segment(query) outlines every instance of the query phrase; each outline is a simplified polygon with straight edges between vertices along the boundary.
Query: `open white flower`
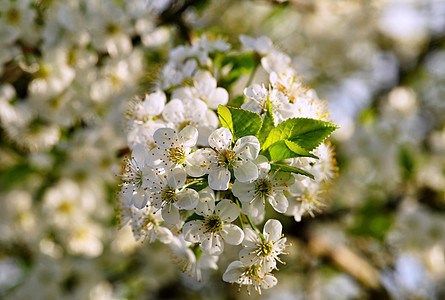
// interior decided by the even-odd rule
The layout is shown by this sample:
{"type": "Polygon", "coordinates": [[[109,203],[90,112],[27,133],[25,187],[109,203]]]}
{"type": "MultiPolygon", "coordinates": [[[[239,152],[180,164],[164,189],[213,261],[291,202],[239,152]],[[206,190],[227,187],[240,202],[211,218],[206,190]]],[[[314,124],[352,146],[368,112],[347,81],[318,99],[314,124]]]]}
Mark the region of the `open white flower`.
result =
{"type": "Polygon", "coordinates": [[[138,208],[141,208],[145,206],[149,200],[149,195],[147,192],[149,185],[149,178],[154,177],[154,171],[147,163],[148,151],[145,146],[141,144],[137,144],[134,148],[130,158],[127,158],[125,171],[122,176],[123,182],[121,189],[121,199],[138,208]]]}
{"type": "Polygon", "coordinates": [[[224,249],[224,242],[234,245],[240,244],[243,239],[244,235],[243,231],[237,226],[231,223],[238,217],[240,210],[236,204],[230,200],[224,199],[219,202],[211,213],[206,210],[203,211],[202,215],[204,219],[191,221],[184,224],[183,229],[185,240],[194,243],[200,243],[200,247],[203,252],[209,255],[220,255],[224,249]]]}
{"type": "Polygon", "coordinates": [[[196,144],[198,137],[198,130],[191,126],[187,126],[178,133],[176,130],[168,128],[163,128],[156,130],[153,137],[157,147],[151,150],[148,156],[148,160],[150,165],[155,168],[171,168],[183,165],[191,149],[196,144]]]}
{"type": "Polygon", "coordinates": [[[260,217],[264,215],[265,211],[265,204],[266,199],[276,211],[283,214],[287,209],[288,205],[288,201],[283,192],[288,189],[289,185],[293,185],[294,177],[287,173],[279,172],[277,171],[270,173],[270,165],[268,162],[266,157],[260,155],[255,162],[258,166],[258,178],[251,183],[242,183],[236,179],[234,183],[232,189],[233,194],[243,203],[242,212],[252,217],[260,217]]]}
{"type": "Polygon", "coordinates": [[[161,225],[163,222],[160,211],[154,211],[153,206],[146,206],[141,209],[134,207],[131,208],[131,215],[132,213],[131,221],[132,231],[137,242],[142,238],[152,244],[156,239],[163,243],[167,244],[171,242],[173,238],[173,235],[169,229],[161,225]]]}
{"type": "Polygon", "coordinates": [[[263,85],[254,84],[244,89],[245,96],[249,98],[251,101],[244,103],[241,108],[249,110],[259,114],[263,114],[267,109],[267,100],[269,100],[271,106],[274,119],[276,125],[289,118],[293,117],[295,114],[294,107],[290,102],[288,97],[284,93],[270,85],[268,89],[263,85]]]}
{"type": "Polygon", "coordinates": [[[151,182],[152,186],[150,190],[154,208],[158,210],[162,209],[162,216],[165,221],[170,224],[178,224],[180,220],[179,211],[181,209],[189,210],[194,208],[197,204],[199,200],[198,192],[192,189],[186,188],[181,188],[184,186],[186,179],[186,172],[181,168],[176,168],[172,170],[166,170],[164,172],[157,174],[151,182]]]}
{"type": "Polygon", "coordinates": [[[239,261],[234,261],[230,263],[223,275],[223,280],[230,283],[235,283],[239,284],[241,290],[241,286],[246,286],[248,294],[250,295],[250,287],[253,286],[255,290],[261,295],[261,288],[266,289],[273,287],[277,284],[277,280],[272,274],[263,272],[261,266],[257,264],[250,265],[246,265],[239,261]]]}
{"type": "Polygon", "coordinates": [[[188,273],[190,277],[196,276],[197,281],[201,283],[202,277],[202,270],[212,269],[217,270],[218,268],[217,263],[219,256],[213,256],[202,252],[198,246],[198,244],[195,244],[185,241],[183,235],[179,235],[178,237],[174,237],[170,244],[170,248],[175,256],[174,261],[181,265],[181,268],[184,273],[188,273]]]}
{"type": "Polygon", "coordinates": [[[257,38],[252,37],[244,35],[240,35],[239,37],[240,41],[244,47],[250,50],[251,49],[257,52],[261,55],[265,55],[270,52],[273,48],[272,42],[269,38],[265,36],[261,36],[257,38]]]}
{"type": "Polygon", "coordinates": [[[216,128],[219,121],[215,113],[207,107],[206,103],[200,100],[192,98],[186,98],[182,99],[173,99],[169,102],[167,104],[164,109],[163,114],[164,119],[171,124],[171,127],[176,129],[179,131],[189,125],[191,125],[197,128],[199,133],[198,140],[198,145],[206,145],[209,134],[216,128]]]}
{"type": "Polygon", "coordinates": [[[258,177],[258,171],[257,166],[252,162],[257,158],[260,148],[260,144],[257,138],[253,136],[246,136],[238,139],[234,147],[232,149],[232,133],[226,128],[222,127],[214,131],[209,138],[209,144],[212,149],[200,150],[209,157],[202,164],[204,171],[209,174],[208,181],[211,188],[215,190],[227,190],[228,188],[231,176],[230,169],[233,169],[234,175],[237,180],[241,182],[251,182],[258,177]]]}
{"type": "Polygon", "coordinates": [[[288,197],[289,206],[285,214],[288,215],[294,216],[295,221],[300,222],[303,215],[307,213],[312,217],[315,217],[314,211],[315,212],[321,213],[321,208],[326,207],[323,199],[325,195],[325,188],[324,184],[303,176],[301,175],[295,175],[295,182],[289,187],[289,191],[292,197],[288,197]]]}
{"type": "Polygon", "coordinates": [[[278,256],[285,253],[285,248],[286,238],[282,236],[282,225],[278,220],[270,219],[265,224],[263,230],[263,238],[260,237],[259,233],[249,228],[244,228],[244,233],[243,248],[240,252],[240,260],[246,265],[260,265],[261,267],[266,273],[276,269],[276,261],[283,263],[278,256]]]}
{"type": "Polygon", "coordinates": [[[195,98],[204,101],[212,109],[217,109],[219,105],[226,105],[228,101],[229,97],[228,93],[225,89],[221,87],[217,87],[217,82],[208,71],[199,70],[193,78],[194,84],[193,88],[188,86],[179,88],[173,91],[172,97],[181,99],[188,98],[195,98]]]}

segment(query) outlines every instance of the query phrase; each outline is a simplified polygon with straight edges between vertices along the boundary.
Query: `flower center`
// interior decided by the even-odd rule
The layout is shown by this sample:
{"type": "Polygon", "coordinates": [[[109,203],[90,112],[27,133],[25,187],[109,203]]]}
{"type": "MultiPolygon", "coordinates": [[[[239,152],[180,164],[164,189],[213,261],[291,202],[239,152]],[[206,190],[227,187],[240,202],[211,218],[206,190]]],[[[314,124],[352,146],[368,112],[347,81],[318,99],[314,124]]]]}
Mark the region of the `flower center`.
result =
{"type": "Polygon", "coordinates": [[[246,271],[242,273],[242,277],[243,275],[249,278],[253,281],[257,281],[259,283],[261,282],[261,278],[259,275],[259,266],[255,265],[250,265],[246,271]]]}
{"type": "Polygon", "coordinates": [[[176,148],[171,148],[168,150],[169,154],[169,160],[173,162],[173,163],[177,165],[182,164],[185,158],[185,152],[182,147],[174,147],[176,148]]]}
{"type": "Polygon", "coordinates": [[[272,244],[268,242],[263,242],[259,247],[259,254],[262,256],[267,256],[271,253],[273,248],[272,244]]]}
{"type": "Polygon", "coordinates": [[[270,181],[270,180],[264,178],[256,181],[255,186],[255,193],[257,193],[263,198],[264,198],[269,195],[270,195],[270,192],[272,185],[270,181]]]}
{"type": "Polygon", "coordinates": [[[178,131],[180,131],[186,127],[190,125],[192,125],[192,121],[188,120],[190,121],[185,121],[179,124],[178,131]]]}
{"type": "Polygon", "coordinates": [[[232,165],[236,160],[235,154],[234,151],[230,150],[227,149],[220,152],[218,152],[218,166],[227,167],[230,165],[232,165]]]}
{"type": "Polygon", "coordinates": [[[165,186],[167,187],[162,191],[162,195],[161,196],[162,200],[168,203],[172,203],[177,201],[178,200],[176,194],[176,189],[173,188],[169,186],[165,186]]]}
{"type": "Polygon", "coordinates": [[[143,227],[142,225],[139,230],[143,229],[149,230],[156,226],[159,226],[160,224],[160,222],[153,217],[152,217],[150,213],[149,215],[145,216],[143,223],[143,227]]]}
{"type": "Polygon", "coordinates": [[[206,232],[210,232],[213,233],[218,232],[222,230],[222,222],[219,216],[215,215],[208,217],[206,224],[206,232]]]}

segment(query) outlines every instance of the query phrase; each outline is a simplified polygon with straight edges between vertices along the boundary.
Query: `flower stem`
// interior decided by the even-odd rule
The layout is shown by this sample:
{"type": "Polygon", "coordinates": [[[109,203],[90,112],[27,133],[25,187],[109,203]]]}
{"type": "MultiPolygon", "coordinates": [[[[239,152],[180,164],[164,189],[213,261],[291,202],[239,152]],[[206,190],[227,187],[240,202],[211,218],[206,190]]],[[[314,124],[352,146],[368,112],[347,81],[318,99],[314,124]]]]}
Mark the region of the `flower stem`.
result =
{"type": "Polygon", "coordinates": [[[238,217],[241,229],[244,231],[244,225],[242,217],[242,216],[241,212],[240,215],[238,217]]]}

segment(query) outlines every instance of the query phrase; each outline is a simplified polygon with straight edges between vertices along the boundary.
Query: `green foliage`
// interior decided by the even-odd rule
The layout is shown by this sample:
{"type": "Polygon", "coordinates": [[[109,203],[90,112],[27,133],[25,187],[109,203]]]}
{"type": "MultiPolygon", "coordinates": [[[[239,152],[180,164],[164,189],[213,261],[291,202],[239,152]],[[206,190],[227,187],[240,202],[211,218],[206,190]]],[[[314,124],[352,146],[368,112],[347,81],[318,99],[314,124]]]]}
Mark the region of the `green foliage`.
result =
{"type": "Polygon", "coordinates": [[[256,135],[260,129],[262,124],[261,117],[257,114],[253,112],[246,110],[238,108],[230,107],[219,105],[218,110],[218,115],[222,125],[231,131],[235,140],[241,137],[252,135],[256,135]]]}
{"type": "Polygon", "coordinates": [[[185,223],[195,220],[203,220],[204,218],[204,217],[195,213],[194,213],[188,217],[185,221],[185,223]]]}
{"type": "Polygon", "coordinates": [[[235,55],[228,55],[226,54],[222,55],[216,59],[217,67],[221,69],[226,66],[231,66],[230,70],[227,75],[222,78],[218,86],[228,87],[240,78],[242,75],[250,73],[257,65],[254,52],[249,52],[235,55]]]}
{"type": "Polygon", "coordinates": [[[269,148],[274,143],[284,140],[289,140],[295,143],[302,148],[310,151],[319,146],[338,126],[328,122],[306,118],[292,118],[281,123],[270,132],[262,148],[265,149],[269,148]]]}
{"type": "Polygon", "coordinates": [[[416,162],[415,157],[410,148],[406,146],[401,146],[399,150],[398,156],[398,160],[402,175],[403,179],[407,180],[411,179],[414,173],[416,165],[416,162]]]}
{"type": "Polygon", "coordinates": [[[194,189],[194,190],[198,192],[208,187],[208,180],[197,180],[195,181],[189,185],[188,184],[188,188],[194,189]]]}
{"type": "Polygon", "coordinates": [[[350,229],[351,233],[360,236],[369,236],[378,239],[384,238],[387,232],[390,228],[393,222],[393,215],[389,212],[388,212],[384,206],[384,203],[379,203],[376,201],[370,200],[361,208],[355,216],[354,220],[350,229]]]}
{"type": "Polygon", "coordinates": [[[312,178],[310,179],[314,179],[314,176],[310,173],[302,169],[284,164],[280,163],[272,163],[271,166],[271,170],[278,170],[282,172],[286,172],[298,174],[306,176],[312,178]]]}
{"type": "MultiPolygon", "coordinates": [[[[319,158],[310,152],[326,139],[338,126],[328,122],[313,119],[303,118],[295,118],[284,121],[275,127],[271,104],[267,101],[267,109],[263,119],[257,114],[250,111],[238,108],[224,106],[220,105],[217,112],[222,125],[231,131],[235,140],[243,136],[254,135],[258,138],[262,150],[260,154],[264,155],[271,161],[277,161],[290,158],[301,157],[319,158]]],[[[275,164],[276,168],[280,167],[284,168],[285,172],[290,172],[307,176],[313,179],[313,175],[301,169],[279,164],[275,164]]]]}
{"type": "MultiPolygon", "coordinates": [[[[217,112],[222,125],[231,131],[235,140],[243,136],[254,135],[258,138],[262,149],[261,154],[266,156],[271,161],[277,161],[290,158],[301,157],[319,158],[310,152],[326,139],[338,127],[328,122],[305,118],[295,118],[287,120],[275,127],[271,104],[267,101],[267,109],[263,119],[257,114],[250,111],[238,108],[224,106],[220,105],[217,112]]],[[[308,173],[303,170],[283,165],[275,164],[276,167],[283,167],[286,172],[291,172],[314,178],[312,174],[308,173]]]]}
{"type": "Polygon", "coordinates": [[[309,157],[318,158],[306,150],[300,147],[296,144],[289,140],[280,140],[273,144],[266,150],[261,153],[270,159],[270,161],[276,161],[289,158],[300,157],[309,157]]]}
{"type": "Polygon", "coordinates": [[[242,107],[240,106],[244,103],[244,99],[245,99],[243,95],[240,95],[236,97],[229,101],[229,105],[235,107],[242,107]]]}
{"type": "Polygon", "coordinates": [[[270,132],[275,128],[271,105],[269,100],[267,100],[266,104],[267,110],[263,120],[261,128],[257,135],[257,137],[261,145],[263,145],[267,138],[270,132]]]}

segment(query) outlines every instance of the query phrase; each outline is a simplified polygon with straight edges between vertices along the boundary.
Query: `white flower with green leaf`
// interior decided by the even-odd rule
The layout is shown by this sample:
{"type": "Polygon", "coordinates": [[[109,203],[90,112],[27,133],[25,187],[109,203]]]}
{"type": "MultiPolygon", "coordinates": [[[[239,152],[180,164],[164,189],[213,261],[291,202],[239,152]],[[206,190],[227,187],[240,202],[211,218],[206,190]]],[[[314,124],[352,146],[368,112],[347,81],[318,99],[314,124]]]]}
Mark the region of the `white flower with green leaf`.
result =
{"type": "Polygon", "coordinates": [[[243,213],[255,218],[264,216],[266,201],[266,199],[276,211],[283,214],[287,209],[288,205],[288,201],[284,193],[293,182],[294,178],[288,173],[276,171],[270,171],[270,165],[266,157],[260,155],[255,162],[258,167],[258,178],[251,183],[242,183],[236,179],[231,190],[235,196],[239,198],[243,205],[242,208],[243,213]]]}
{"type": "Polygon", "coordinates": [[[258,177],[258,171],[256,166],[253,161],[257,158],[260,148],[260,144],[257,138],[253,136],[246,136],[238,139],[232,148],[233,135],[227,128],[222,127],[213,132],[209,138],[210,152],[207,148],[208,156],[205,166],[206,171],[209,175],[208,179],[210,187],[215,190],[227,190],[230,182],[232,169],[236,179],[242,182],[250,182],[254,180],[258,177]]]}

